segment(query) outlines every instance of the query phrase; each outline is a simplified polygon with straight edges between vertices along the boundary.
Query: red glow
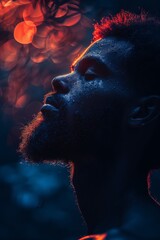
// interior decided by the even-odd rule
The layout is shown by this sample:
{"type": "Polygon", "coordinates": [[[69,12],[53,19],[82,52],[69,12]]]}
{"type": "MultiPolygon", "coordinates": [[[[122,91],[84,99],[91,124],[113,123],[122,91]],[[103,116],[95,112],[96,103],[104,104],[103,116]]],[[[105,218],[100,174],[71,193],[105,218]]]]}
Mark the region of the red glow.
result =
{"type": "Polygon", "coordinates": [[[0,90],[3,99],[11,106],[13,106],[17,109],[25,108],[31,102],[33,97],[28,90],[32,86],[49,91],[50,87],[50,82],[52,78],[52,74],[68,64],[68,67],[76,55],[80,55],[84,48],[81,42],[84,38],[88,28],[90,28],[92,24],[80,11],[80,0],[70,0],[65,3],[57,5],[53,0],[48,1],[34,0],[33,1],[27,0],[4,0],[0,2],[0,23],[2,34],[0,41],[0,51],[4,53],[0,55],[0,69],[9,71],[8,77],[7,75],[5,93],[3,90],[3,86],[0,90]],[[45,65],[41,64],[44,62],[48,63],[45,65]]]}
{"type": "Polygon", "coordinates": [[[33,7],[31,4],[29,5],[24,9],[23,13],[23,17],[24,21],[32,21],[35,25],[39,25],[44,21],[44,17],[39,4],[36,5],[36,8],[33,8],[33,7]]]}
{"type": "Polygon", "coordinates": [[[12,4],[12,0],[4,1],[2,0],[2,5],[3,7],[7,7],[11,5],[12,4]]]}
{"type": "Polygon", "coordinates": [[[78,239],[81,240],[88,240],[86,239],[95,240],[105,240],[107,238],[107,234],[95,234],[97,235],[92,235],[86,236],[82,238],[78,239]]]}
{"type": "Polygon", "coordinates": [[[69,13],[71,14],[67,17],[69,18],[66,18],[63,24],[65,26],[69,26],[67,27],[72,26],[76,24],[80,21],[81,17],[81,14],[79,14],[74,11],[73,13],[69,13]]]}
{"type": "Polygon", "coordinates": [[[36,55],[31,57],[32,61],[35,63],[41,63],[42,62],[46,59],[48,59],[46,58],[48,57],[43,54],[38,54],[36,55]]]}
{"type": "Polygon", "coordinates": [[[10,0],[2,0],[1,2],[2,6],[6,8],[7,7],[14,7],[18,5],[22,5],[25,4],[30,3],[30,0],[16,0],[18,1],[10,0]]]}
{"type": "Polygon", "coordinates": [[[0,47],[0,52],[4,54],[0,54],[0,58],[1,66],[5,69],[10,70],[16,66],[17,62],[19,57],[20,51],[21,46],[13,39],[11,40],[9,40],[6,42],[1,46],[0,47]]]}
{"type": "Polygon", "coordinates": [[[21,98],[20,96],[16,102],[16,106],[17,108],[21,108],[24,107],[25,103],[26,104],[28,96],[25,94],[21,96],[21,98]]]}
{"type": "Polygon", "coordinates": [[[131,24],[133,22],[135,23],[141,21],[145,21],[147,14],[143,13],[143,12],[139,15],[122,10],[121,12],[113,17],[107,17],[102,19],[100,24],[95,24],[95,30],[93,36],[94,34],[94,40],[98,40],[103,38],[107,36],[111,31],[116,31],[116,26],[127,26],[131,24]]]}
{"type": "Polygon", "coordinates": [[[21,22],[17,24],[14,30],[14,37],[16,41],[22,44],[27,44],[31,43],[35,34],[37,30],[36,27],[32,21],[27,21],[25,22],[21,22]]]}
{"type": "Polygon", "coordinates": [[[68,3],[64,4],[61,6],[60,6],[55,15],[56,18],[60,18],[65,16],[68,12],[68,4],[66,4],[68,3]]]}

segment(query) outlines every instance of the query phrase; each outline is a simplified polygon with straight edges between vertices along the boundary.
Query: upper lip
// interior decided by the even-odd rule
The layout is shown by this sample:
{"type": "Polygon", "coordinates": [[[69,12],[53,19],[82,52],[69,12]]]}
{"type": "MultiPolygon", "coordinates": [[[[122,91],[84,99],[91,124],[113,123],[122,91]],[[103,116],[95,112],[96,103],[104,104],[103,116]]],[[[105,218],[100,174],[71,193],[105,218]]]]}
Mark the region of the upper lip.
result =
{"type": "Polygon", "coordinates": [[[46,95],[44,102],[44,104],[48,104],[53,106],[58,109],[59,109],[61,105],[61,101],[60,101],[57,99],[56,99],[55,95],[51,94],[53,95],[46,95]]]}
{"type": "Polygon", "coordinates": [[[60,106],[61,106],[61,102],[59,98],[57,98],[59,97],[52,94],[48,93],[50,94],[45,95],[44,100],[44,104],[41,109],[42,114],[45,116],[52,116],[54,114],[55,116],[55,112],[59,112],[60,106]]]}

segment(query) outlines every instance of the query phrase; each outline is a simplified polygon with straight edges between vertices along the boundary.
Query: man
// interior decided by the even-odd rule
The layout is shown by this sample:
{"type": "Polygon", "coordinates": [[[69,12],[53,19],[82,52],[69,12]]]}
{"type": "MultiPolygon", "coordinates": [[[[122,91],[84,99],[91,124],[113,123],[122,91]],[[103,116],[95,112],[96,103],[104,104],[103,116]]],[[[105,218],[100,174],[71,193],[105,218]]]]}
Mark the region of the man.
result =
{"type": "Polygon", "coordinates": [[[144,14],[136,15],[123,11],[112,18],[103,19],[100,25],[95,25],[94,41],[73,64],[71,73],[54,78],[52,82],[53,92],[46,96],[45,103],[37,117],[23,130],[20,150],[27,159],[36,162],[54,159],[63,161],[67,163],[72,162],[73,178],[73,184],[75,188],[80,208],[88,226],[88,234],[108,233],[99,235],[95,239],[127,240],[160,239],[160,209],[148,194],[147,183],[147,176],[149,181],[149,170],[160,167],[159,140],[160,128],[159,124],[160,116],[160,81],[159,77],[160,51],[160,22],[144,14]]]}

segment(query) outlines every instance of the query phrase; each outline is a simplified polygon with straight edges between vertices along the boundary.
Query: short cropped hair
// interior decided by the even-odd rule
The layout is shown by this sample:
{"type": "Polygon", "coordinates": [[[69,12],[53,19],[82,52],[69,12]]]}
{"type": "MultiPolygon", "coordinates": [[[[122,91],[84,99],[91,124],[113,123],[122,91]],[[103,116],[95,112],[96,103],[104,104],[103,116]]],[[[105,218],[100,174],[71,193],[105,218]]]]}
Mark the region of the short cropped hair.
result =
{"type": "Polygon", "coordinates": [[[109,37],[114,37],[118,39],[125,40],[133,44],[134,50],[132,55],[128,62],[126,67],[129,75],[138,89],[146,94],[160,94],[160,20],[150,16],[144,12],[137,14],[127,12],[123,10],[115,16],[110,16],[102,19],[100,24],[95,24],[93,36],[93,41],[94,41],[109,37]]]}

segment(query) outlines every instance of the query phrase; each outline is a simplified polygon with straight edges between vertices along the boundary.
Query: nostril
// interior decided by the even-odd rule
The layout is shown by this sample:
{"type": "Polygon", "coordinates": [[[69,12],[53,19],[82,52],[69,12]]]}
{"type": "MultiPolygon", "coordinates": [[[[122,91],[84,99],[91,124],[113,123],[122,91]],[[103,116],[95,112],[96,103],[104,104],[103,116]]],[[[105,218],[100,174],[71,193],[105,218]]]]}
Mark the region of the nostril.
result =
{"type": "Polygon", "coordinates": [[[67,83],[64,81],[56,78],[52,80],[52,84],[53,90],[54,91],[57,93],[68,93],[69,91],[69,87],[67,83]]]}

